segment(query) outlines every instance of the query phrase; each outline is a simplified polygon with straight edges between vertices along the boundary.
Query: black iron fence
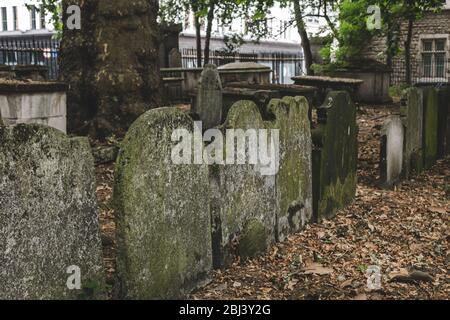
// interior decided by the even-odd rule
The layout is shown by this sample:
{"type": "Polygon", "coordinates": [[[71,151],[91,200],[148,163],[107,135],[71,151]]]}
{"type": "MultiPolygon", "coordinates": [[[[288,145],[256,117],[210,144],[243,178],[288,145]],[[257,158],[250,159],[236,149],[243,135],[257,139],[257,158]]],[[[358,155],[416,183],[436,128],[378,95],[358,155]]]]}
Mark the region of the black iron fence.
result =
{"type": "MultiPolygon", "coordinates": [[[[447,84],[450,83],[450,64],[448,60],[440,59],[417,60],[413,59],[411,62],[411,80],[413,85],[428,84],[438,84],[443,83],[447,84]]],[[[406,83],[406,65],[404,59],[394,60],[392,67],[393,71],[391,75],[391,85],[401,85],[406,83]]]]}
{"type": "Polygon", "coordinates": [[[29,65],[46,66],[48,69],[48,78],[55,81],[58,77],[58,57],[60,44],[58,40],[44,39],[20,39],[0,38],[0,64],[12,66],[21,65],[29,65]]]}
{"type": "MultiPolygon", "coordinates": [[[[25,39],[15,38],[0,38],[0,64],[13,66],[18,65],[33,65],[46,66],[48,69],[48,78],[54,80],[58,78],[58,60],[60,45],[59,40],[29,38],[25,39]]],[[[210,63],[220,66],[226,64],[234,62],[257,62],[267,66],[273,70],[272,77],[272,82],[279,84],[287,84],[292,83],[291,77],[303,74],[303,58],[300,54],[296,54],[279,52],[270,52],[230,53],[217,50],[210,53],[210,63]]],[[[182,49],[182,59],[184,68],[197,68],[197,62],[196,49],[182,49]]]]}
{"type": "MultiPolygon", "coordinates": [[[[244,53],[238,52],[234,53],[230,53],[218,50],[210,51],[210,63],[219,66],[234,62],[255,62],[260,63],[269,67],[273,70],[272,77],[272,82],[278,84],[289,84],[294,82],[290,79],[294,76],[303,74],[303,58],[300,53],[296,54],[280,52],[258,52],[244,53]]],[[[196,49],[188,49],[186,48],[182,50],[182,60],[184,68],[197,68],[197,53],[196,49]]]]}

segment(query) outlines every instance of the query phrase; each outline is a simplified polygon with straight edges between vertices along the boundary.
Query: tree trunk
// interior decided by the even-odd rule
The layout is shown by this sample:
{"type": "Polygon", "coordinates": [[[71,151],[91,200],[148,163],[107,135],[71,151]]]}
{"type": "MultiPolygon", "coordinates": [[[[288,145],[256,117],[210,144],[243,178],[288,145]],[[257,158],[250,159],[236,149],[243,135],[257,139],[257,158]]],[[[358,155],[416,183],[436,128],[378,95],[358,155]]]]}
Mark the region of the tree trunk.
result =
{"type": "Polygon", "coordinates": [[[304,58],[306,70],[306,75],[313,75],[314,73],[311,67],[313,63],[313,58],[310,41],[307,33],[305,23],[304,23],[300,6],[299,0],[293,0],[294,4],[294,8],[295,18],[297,26],[298,31],[301,38],[303,51],[304,53],[304,58]]]}
{"type": "Polygon", "coordinates": [[[192,0],[191,5],[193,11],[195,16],[194,17],[194,22],[196,33],[196,47],[197,63],[197,67],[200,68],[202,67],[202,49],[201,28],[201,24],[200,19],[197,15],[199,11],[199,6],[196,0],[192,0]]]}
{"type": "Polygon", "coordinates": [[[410,17],[409,16],[408,23],[408,28],[407,37],[405,43],[405,55],[406,73],[405,78],[406,84],[410,85],[412,84],[412,80],[411,59],[411,45],[413,32],[414,18],[410,17]]]}
{"type": "Polygon", "coordinates": [[[204,65],[209,64],[210,52],[210,43],[212,31],[212,26],[214,18],[215,4],[215,0],[210,0],[210,4],[207,19],[207,25],[205,42],[204,55],[204,65]]]}
{"type": "Polygon", "coordinates": [[[61,80],[69,84],[67,108],[69,133],[88,134],[94,138],[103,139],[113,134],[123,136],[131,124],[143,113],[152,108],[160,106],[161,100],[158,51],[159,45],[159,32],[156,17],[158,6],[158,0],[135,0],[132,4],[127,0],[104,1],[92,0],[63,0],[63,20],[67,21],[66,9],[70,5],[76,4],[82,9],[81,30],[63,30],[62,45],[60,59],[61,80]]]}

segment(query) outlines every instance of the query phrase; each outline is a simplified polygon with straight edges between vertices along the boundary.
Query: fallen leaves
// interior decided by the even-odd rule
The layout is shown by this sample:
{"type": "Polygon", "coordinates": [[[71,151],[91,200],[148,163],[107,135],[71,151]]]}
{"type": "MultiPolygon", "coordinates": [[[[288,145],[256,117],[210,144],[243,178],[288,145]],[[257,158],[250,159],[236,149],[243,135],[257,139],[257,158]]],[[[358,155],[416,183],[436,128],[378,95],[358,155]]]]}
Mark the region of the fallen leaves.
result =
{"type": "Polygon", "coordinates": [[[324,266],[318,263],[313,262],[308,264],[307,264],[303,270],[303,274],[307,275],[311,274],[318,275],[327,275],[333,273],[333,269],[324,267],[324,266]]]}

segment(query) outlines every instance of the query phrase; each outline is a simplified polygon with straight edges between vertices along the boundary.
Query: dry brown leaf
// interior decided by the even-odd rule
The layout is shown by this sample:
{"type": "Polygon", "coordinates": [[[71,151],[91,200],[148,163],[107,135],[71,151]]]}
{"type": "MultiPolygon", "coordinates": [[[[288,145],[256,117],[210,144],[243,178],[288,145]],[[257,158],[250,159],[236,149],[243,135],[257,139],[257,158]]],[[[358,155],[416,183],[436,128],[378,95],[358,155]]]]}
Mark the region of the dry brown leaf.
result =
{"type": "Polygon", "coordinates": [[[322,265],[318,263],[313,263],[307,264],[303,270],[303,273],[307,275],[309,274],[322,275],[327,275],[333,273],[333,269],[325,267],[322,265]]]}

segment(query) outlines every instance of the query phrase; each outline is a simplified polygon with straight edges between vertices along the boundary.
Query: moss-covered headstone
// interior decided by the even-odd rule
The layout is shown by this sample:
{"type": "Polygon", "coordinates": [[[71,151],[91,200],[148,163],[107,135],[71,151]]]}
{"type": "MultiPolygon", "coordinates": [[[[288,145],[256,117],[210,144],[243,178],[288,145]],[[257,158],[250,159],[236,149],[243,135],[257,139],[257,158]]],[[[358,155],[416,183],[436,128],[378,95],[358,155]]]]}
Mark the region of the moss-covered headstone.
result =
{"type": "Polygon", "coordinates": [[[318,126],[313,131],[313,212],[315,221],[333,217],[338,209],[343,208],[353,200],[356,192],[357,180],[357,156],[358,152],[357,139],[358,130],[356,120],[356,108],[347,92],[339,91],[328,93],[323,105],[318,108],[318,126]]]}
{"type": "Polygon", "coordinates": [[[305,226],[310,220],[312,216],[312,168],[311,157],[312,147],[310,125],[308,113],[309,107],[306,98],[302,97],[286,97],[281,100],[277,99],[272,100],[268,107],[268,112],[274,115],[273,127],[280,130],[280,167],[276,179],[277,205],[277,232],[278,240],[283,241],[289,234],[297,232],[305,226]]]}
{"type": "Polygon", "coordinates": [[[423,90],[416,88],[409,88],[405,94],[405,104],[401,109],[403,124],[405,128],[404,158],[404,169],[405,177],[408,179],[413,172],[416,174],[420,174],[423,169],[423,94],[423,90]]]}
{"type": "Polygon", "coordinates": [[[94,162],[88,140],[84,138],[70,138],[55,129],[38,125],[18,125],[14,127],[0,127],[0,299],[59,299],[100,298],[104,289],[101,246],[95,186],[94,162]]]}
{"type": "Polygon", "coordinates": [[[177,143],[172,141],[172,135],[175,129],[183,129],[192,134],[194,125],[193,120],[186,114],[175,108],[162,108],[149,111],[140,117],[131,127],[122,143],[117,162],[114,194],[117,222],[118,251],[117,270],[120,281],[120,294],[122,298],[137,299],[160,299],[181,298],[207,278],[212,267],[211,248],[211,231],[209,207],[209,194],[208,169],[206,165],[184,164],[174,164],[170,154],[177,143]]]}
{"type": "MultiPolygon", "coordinates": [[[[231,263],[235,254],[245,258],[250,258],[265,252],[269,245],[275,242],[276,204],[275,175],[262,175],[259,166],[248,163],[242,164],[214,165],[210,171],[210,181],[212,189],[211,209],[213,225],[213,239],[214,267],[225,267],[231,263]]],[[[233,105],[221,130],[225,136],[228,130],[240,129],[244,131],[251,130],[268,129],[255,103],[250,101],[240,101],[233,105]]],[[[255,145],[246,138],[246,152],[255,145]]],[[[225,139],[224,147],[230,140],[225,139]]],[[[231,151],[227,149],[224,153],[231,151]]]]}
{"type": "Polygon", "coordinates": [[[438,93],[436,89],[432,87],[424,88],[424,114],[423,137],[423,146],[424,150],[423,154],[424,164],[425,169],[429,169],[436,163],[438,156],[438,99],[439,101],[438,93]]]}
{"type": "Polygon", "coordinates": [[[201,74],[198,86],[198,90],[193,107],[193,112],[198,115],[198,116],[203,123],[203,129],[209,129],[219,125],[222,120],[222,111],[223,97],[221,79],[216,66],[208,64],[204,68],[201,74]]]}

